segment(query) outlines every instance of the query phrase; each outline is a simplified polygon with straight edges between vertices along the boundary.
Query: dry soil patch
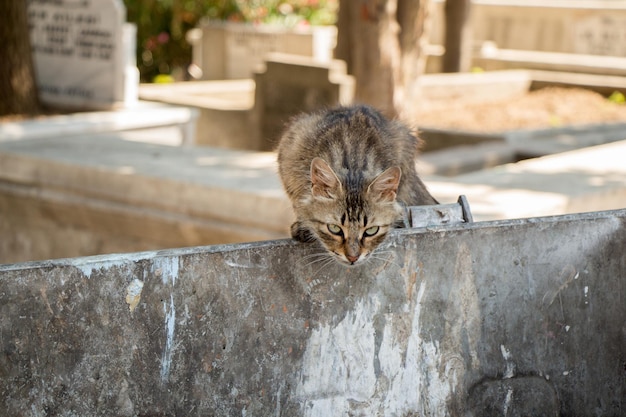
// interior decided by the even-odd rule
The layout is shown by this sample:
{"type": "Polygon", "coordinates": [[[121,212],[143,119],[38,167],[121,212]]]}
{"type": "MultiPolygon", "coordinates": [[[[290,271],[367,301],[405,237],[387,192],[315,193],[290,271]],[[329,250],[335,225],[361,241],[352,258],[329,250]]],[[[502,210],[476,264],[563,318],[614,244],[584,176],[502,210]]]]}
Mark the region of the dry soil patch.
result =
{"type": "Polygon", "coordinates": [[[461,130],[477,132],[494,133],[519,129],[537,129],[570,125],[595,124],[613,122],[626,122],[626,105],[610,101],[598,93],[586,89],[574,88],[549,87],[502,100],[478,103],[469,101],[460,101],[448,103],[428,103],[423,105],[415,113],[415,122],[421,127],[461,130]]]}

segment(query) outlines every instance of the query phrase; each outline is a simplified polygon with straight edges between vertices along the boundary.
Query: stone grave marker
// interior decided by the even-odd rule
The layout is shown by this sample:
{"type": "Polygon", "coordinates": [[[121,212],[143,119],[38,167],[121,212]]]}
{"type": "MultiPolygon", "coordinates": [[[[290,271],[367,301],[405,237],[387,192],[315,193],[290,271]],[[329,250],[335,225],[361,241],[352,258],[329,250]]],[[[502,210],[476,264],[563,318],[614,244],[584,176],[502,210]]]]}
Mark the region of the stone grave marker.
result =
{"type": "Polygon", "coordinates": [[[28,12],[32,49],[40,99],[46,104],[72,108],[102,109],[131,103],[137,99],[138,75],[135,61],[136,27],[125,23],[126,10],[121,0],[28,0],[28,12]]]}
{"type": "Polygon", "coordinates": [[[255,98],[254,117],[261,135],[262,150],[271,150],[276,147],[280,134],[291,117],[299,113],[312,111],[326,107],[351,104],[354,97],[354,80],[352,76],[348,75],[345,62],[340,60],[331,60],[327,62],[320,62],[312,58],[288,54],[273,53],[266,56],[264,65],[258,68],[255,74],[255,98]]]}
{"type": "Polygon", "coordinates": [[[578,21],[574,28],[574,33],[576,53],[595,55],[620,56],[626,56],[626,17],[623,15],[614,16],[608,13],[600,15],[594,15],[578,21]]]}

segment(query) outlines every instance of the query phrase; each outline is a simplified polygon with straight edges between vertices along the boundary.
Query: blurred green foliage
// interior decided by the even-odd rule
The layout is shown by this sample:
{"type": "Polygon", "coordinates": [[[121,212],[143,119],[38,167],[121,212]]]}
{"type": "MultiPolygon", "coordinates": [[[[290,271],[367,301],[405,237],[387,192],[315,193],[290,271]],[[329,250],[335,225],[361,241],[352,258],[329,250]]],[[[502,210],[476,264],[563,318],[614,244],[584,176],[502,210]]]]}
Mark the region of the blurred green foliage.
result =
{"type": "Polygon", "coordinates": [[[626,97],[622,92],[618,91],[614,91],[608,98],[609,101],[613,103],[620,104],[626,104],[626,97]]]}
{"type": "Polygon", "coordinates": [[[127,21],[137,24],[137,60],[142,82],[151,82],[157,79],[164,79],[158,75],[169,75],[176,80],[187,79],[187,69],[191,62],[191,48],[185,37],[187,31],[197,26],[202,19],[238,22],[245,22],[253,24],[278,24],[287,26],[308,25],[327,25],[335,23],[338,4],[338,0],[295,0],[289,1],[271,0],[124,0],[127,11],[127,21]]]}

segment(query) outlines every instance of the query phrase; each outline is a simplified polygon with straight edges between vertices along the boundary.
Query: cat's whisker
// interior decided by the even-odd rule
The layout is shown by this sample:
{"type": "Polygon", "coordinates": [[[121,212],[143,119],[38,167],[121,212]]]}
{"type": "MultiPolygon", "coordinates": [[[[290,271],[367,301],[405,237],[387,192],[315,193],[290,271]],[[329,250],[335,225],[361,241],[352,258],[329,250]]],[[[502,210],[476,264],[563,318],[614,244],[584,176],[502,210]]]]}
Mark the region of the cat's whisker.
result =
{"type": "Polygon", "coordinates": [[[324,269],[328,267],[335,262],[336,262],[333,258],[329,256],[327,260],[322,262],[322,263],[312,275],[316,276],[320,274],[322,271],[324,269]]]}
{"type": "Polygon", "coordinates": [[[303,269],[308,269],[313,268],[320,264],[320,263],[325,262],[323,259],[320,259],[302,266],[303,269]]]}
{"type": "Polygon", "coordinates": [[[371,254],[382,255],[389,255],[393,256],[395,253],[396,252],[390,249],[382,248],[380,248],[380,247],[375,250],[371,252],[371,254]]]}
{"type": "Polygon", "coordinates": [[[324,265],[327,261],[327,259],[321,258],[314,261],[310,262],[303,266],[303,268],[312,268],[316,267],[321,264],[322,265],[324,265]]]}
{"type": "Polygon", "coordinates": [[[301,260],[307,262],[309,261],[314,262],[317,260],[323,259],[329,256],[326,252],[315,252],[317,253],[312,253],[308,255],[304,256],[303,256],[301,260]]]}
{"type": "Polygon", "coordinates": [[[302,260],[307,260],[313,258],[329,256],[328,255],[326,252],[315,252],[310,254],[309,254],[302,257],[302,260]]]}
{"type": "Polygon", "coordinates": [[[377,261],[385,264],[392,264],[399,268],[403,266],[395,260],[398,259],[394,255],[392,251],[375,251],[368,256],[368,261],[377,261]]]}
{"type": "Polygon", "coordinates": [[[307,267],[325,259],[329,257],[328,253],[322,252],[320,253],[314,253],[306,256],[301,259],[305,262],[303,266],[303,267],[307,267]]]}
{"type": "Polygon", "coordinates": [[[374,256],[381,259],[391,259],[389,260],[396,258],[395,253],[392,251],[375,251],[371,253],[370,256],[374,256]]]}

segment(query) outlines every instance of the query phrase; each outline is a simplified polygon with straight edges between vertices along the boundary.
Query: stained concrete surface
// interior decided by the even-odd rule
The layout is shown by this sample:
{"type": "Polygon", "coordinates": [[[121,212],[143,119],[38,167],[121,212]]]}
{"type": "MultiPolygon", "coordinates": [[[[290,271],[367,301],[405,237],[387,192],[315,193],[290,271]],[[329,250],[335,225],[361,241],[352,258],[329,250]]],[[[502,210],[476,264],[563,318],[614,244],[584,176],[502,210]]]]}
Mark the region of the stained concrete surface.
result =
{"type": "Polygon", "coordinates": [[[176,416],[332,416],[336,415],[531,416],[620,416],[626,414],[626,210],[396,231],[371,262],[355,269],[318,261],[316,247],[287,240],[92,257],[0,266],[0,373],[0,415],[39,416],[176,416]]]}

